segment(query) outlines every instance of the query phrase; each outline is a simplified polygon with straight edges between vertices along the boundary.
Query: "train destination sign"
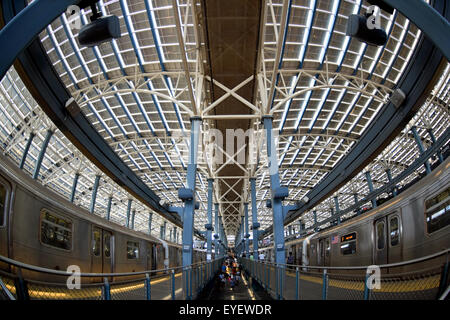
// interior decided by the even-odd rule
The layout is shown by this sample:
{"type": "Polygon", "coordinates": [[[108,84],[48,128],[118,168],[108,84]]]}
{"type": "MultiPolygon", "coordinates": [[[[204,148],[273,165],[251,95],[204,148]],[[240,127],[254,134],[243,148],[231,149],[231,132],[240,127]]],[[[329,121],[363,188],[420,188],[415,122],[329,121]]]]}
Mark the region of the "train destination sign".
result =
{"type": "Polygon", "coordinates": [[[352,241],[350,240],[355,240],[356,238],[356,232],[351,233],[346,235],[341,236],[341,243],[343,242],[352,241]]]}

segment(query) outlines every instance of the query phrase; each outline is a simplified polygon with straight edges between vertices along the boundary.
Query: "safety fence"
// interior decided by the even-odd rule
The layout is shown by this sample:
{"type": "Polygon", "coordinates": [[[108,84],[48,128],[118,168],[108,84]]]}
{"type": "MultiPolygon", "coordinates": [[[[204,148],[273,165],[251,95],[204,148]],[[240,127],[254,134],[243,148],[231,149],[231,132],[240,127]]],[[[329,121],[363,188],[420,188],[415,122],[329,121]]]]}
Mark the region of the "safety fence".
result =
{"type": "Polygon", "coordinates": [[[420,300],[448,299],[450,290],[449,263],[449,249],[421,258],[403,262],[383,265],[339,267],[323,266],[313,266],[280,264],[264,261],[260,261],[240,258],[240,262],[246,272],[264,288],[274,299],[299,300],[420,300]]]}
{"type": "Polygon", "coordinates": [[[209,281],[213,279],[222,264],[223,258],[195,263],[189,266],[136,272],[116,273],[85,273],[69,272],[38,267],[19,262],[0,255],[1,266],[0,271],[0,300],[104,300],[186,300],[195,299],[209,281]]]}

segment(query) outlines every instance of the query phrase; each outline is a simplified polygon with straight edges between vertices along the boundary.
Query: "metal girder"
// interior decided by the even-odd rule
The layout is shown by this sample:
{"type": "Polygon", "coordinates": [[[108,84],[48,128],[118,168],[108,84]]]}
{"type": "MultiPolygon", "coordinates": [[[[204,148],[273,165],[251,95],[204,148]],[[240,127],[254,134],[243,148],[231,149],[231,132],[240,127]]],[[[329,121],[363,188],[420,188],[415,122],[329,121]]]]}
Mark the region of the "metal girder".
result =
{"type": "Polygon", "coordinates": [[[23,11],[25,1],[2,0],[3,19],[6,23],[0,31],[0,44],[2,48],[2,54],[0,57],[0,79],[2,79],[20,52],[30,44],[41,31],[62,13],[65,12],[68,6],[77,4],[82,0],[59,0],[55,2],[54,0],[42,0],[31,2],[23,11]],[[14,13],[14,9],[18,11],[14,13]]]}
{"type": "MultiPolygon", "coordinates": [[[[182,226],[181,220],[176,216],[170,213],[159,204],[160,198],[127,166],[123,162],[91,125],[83,115],[79,114],[73,118],[65,109],[65,104],[71,97],[61,80],[55,73],[39,40],[35,39],[31,42],[21,42],[12,48],[8,54],[18,58],[15,66],[17,71],[39,105],[54,123],[81,152],[112,179],[138,199],[162,215],[177,226],[182,226]]],[[[42,0],[33,2],[34,6],[30,6],[16,17],[14,24],[8,25],[7,34],[4,27],[1,31],[0,44],[10,40],[4,38],[5,33],[9,37],[23,27],[12,30],[8,27],[12,27],[19,21],[30,28],[15,38],[34,37],[71,4],[77,3],[80,1],[58,1],[58,5],[54,5],[53,1],[42,0]],[[42,19],[29,18],[24,20],[30,12],[35,16],[42,16],[42,19]],[[23,22],[29,20],[32,25],[23,22]],[[40,11],[45,10],[45,15],[40,11]]],[[[26,4],[20,1],[14,2],[14,9],[12,0],[3,0],[3,18],[6,23],[10,22],[26,4]]],[[[1,61],[3,75],[3,68],[9,68],[11,64],[5,54],[5,60],[1,61]]]]}
{"type": "Polygon", "coordinates": [[[432,7],[424,1],[420,0],[381,0],[396,9],[415,24],[433,42],[435,46],[439,48],[443,55],[450,61],[450,43],[448,40],[448,36],[450,33],[450,26],[448,13],[450,10],[448,3],[445,4],[447,12],[443,12],[432,7]]]}
{"type": "MultiPolygon", "coordinates": [[[[415,54],[415,59],[411,60],[409,70],[402,76],[398,86],[406,95],[406,99],[402,105],[397,108],[390,101],[382,108],[371,125],[351,150],[333,169],[329,174],[306,195],[310,201],[291,214],[284,220],[286,225],[295,220],[308,210],[314,207],[338,189],[359,172],[382,151],[385,146],[391,142],[412,117],[420,104],[424,102],[437,80],[437,75],[444,65],[443,55],[440,51],[429,39],[422,37],[421,42],[415,54]]],[[[450,7],[445,5],[445,1],[436,1],[435,9],[439,12],[444,14],[446,18],[450,18],[450,7]]],[[[261,236],[263,237],[272,232],[272,228],[268,227],[261,236]]]]}

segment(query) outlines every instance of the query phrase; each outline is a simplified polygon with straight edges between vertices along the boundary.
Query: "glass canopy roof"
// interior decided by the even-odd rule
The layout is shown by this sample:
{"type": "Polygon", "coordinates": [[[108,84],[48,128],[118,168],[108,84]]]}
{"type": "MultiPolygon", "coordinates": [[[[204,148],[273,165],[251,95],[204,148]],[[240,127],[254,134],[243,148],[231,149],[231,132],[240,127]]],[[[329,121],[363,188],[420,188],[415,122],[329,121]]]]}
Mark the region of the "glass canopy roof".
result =
{"type": "MultiPolygon", "coordinates": [[[[263,133],[260,114],[271,113],[274,118],[273,126],[277,129],[279,142],[277,146],[281,184],[290,188],[286,203],[294,204],[323,179],[360,139],[388,99],[409,64],[418,45],[421,34],[417,27],[397,11],[392,14],[381,11],[381,25],[388,34],[387,44],[376,48],[346,36],[345,32],[348,15],[365,13],[369,3],[360,0],[332,1],[276,1],[264,1],[256,70],[259,78],[254,101],[248,101],[256,115],[251,121],[251,127],[258,133],[263,133]]],[[[69,18],[64,14],[50,24],[40,35],[40,40],[56,72],[89,121],[126,164],[166,203],[181,205],[176,191],[186,183],[187,143],[178,133],[190,131],[190,117],[213,103],[211,93],[212,84],[205,71],[209,68],[206,55],[207,47],[202,22],[195,13],[202,4],[196,0],[101,0],[97,4],[103,15],[115,15],[120,19],[121,37],[93,48],[80,47],[77,39],[79,30],[70,28],[69,18]]],[[[102,175],[95,214],[105,216],[108,196],[113,196],[115,204],[110,218],[121,225],[125,223],[127,200],[132,198],[136,216],[135,229],[146,232],[150,209],[118,186],[80,153],[60,131],[56,130],[45,157],[39,182],[65,196],[69,197],[75,171],[81,174],[75,203],[85,208],[89,206],[91,191],[96,175],[102,175]]],[[[369,193],[364,172],[370,170],[375,188],[387,182],[385,168],[391,168],[393,178],[420,155],[409,130],[415,124],[426,146],[430,144],[426,128],[432,128],[437,139],[446,130],[449,119],[449,65],[424,105],[398,137],[368,166],[336,192],[341,210],[351,206],[356,189],[361,197],[369,193]]],[[[19,164],[30,131],[37,133],[24,169],[30,174],[47,129],[55,127],[36,103],[12,67],[0,85],[0,119],[2,126],[0,137],[4,152],[19,164]]],[[[215,187],[214,202],[220,203],[220,213],[227,235],[235,236],[239,229],[244,201],[249,202],[248,179],[250,175],[257,178],[258,219],[263,230],[272,224],[272,211],[264,206],[271,194],[265,146],[259,144],[257,151],[261,158],[258,166],[245,165],[249,174],[243,175],[245,195],[240,202],[231,204],[221,201],[221,190],[215,187]]],[[[207,221],[207,179],[215,176],[210,164],[200,159],[196,192],[200,206],[195,215],[194,227],[202,231],[207,221]]],[[[331,197],[302,216],[307,228],[313,224],[312,210],[317,211],[318,222],[330,217],[335,200],[331,197]]],[[[153,214],[155,236],[165,220],[157,214],[153,214]]],[[[213,118],[203,117],[203,135],[213,126],[213,118]]],[[[88,8],[82,11],[82,25],[88,23],[91,12],[88,8]]],[[[401,183],[406,184],[422,173],[421,169],[401,183]]]]}

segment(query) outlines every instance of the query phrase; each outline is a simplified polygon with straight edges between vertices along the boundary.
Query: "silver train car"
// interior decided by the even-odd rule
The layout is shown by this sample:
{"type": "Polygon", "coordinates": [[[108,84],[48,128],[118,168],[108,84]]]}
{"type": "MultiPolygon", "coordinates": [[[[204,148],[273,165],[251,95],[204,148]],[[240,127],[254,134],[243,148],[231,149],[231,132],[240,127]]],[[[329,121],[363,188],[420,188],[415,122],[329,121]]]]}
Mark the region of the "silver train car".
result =
{"type": "MultiPolygon", "coordinates": [[[[34,180],[3,155],[0,155],[0,255],[28,264],[56,270],[66,270],[71,265],[79,266],[82,273],[107,273],[136,272],[150,270],[159,270],[181,265],[182,249],[181,245],[162,240],[144,233],[135,231],[106,220],[79,207],[34,180]]],[[[61,277],[48,275],[22,270],[23,277],[28,279],[57,282],[62,281],[61,277]]],[[[206,256],[203,252],[194,252],[194,262],[206,261],[206,256]]],[[[0,262],[0,270],[11,271],[7,265],[0,262]]],[[[98,277],[87,281],[99,281],[98,277]]]]}
{"type": "MultiPolygon", "coordinates": [[[[371,210],[363,213],[339,224],[285,243],[286,259],[289,253],[293,253],[295,265],[322,266],[361,266],[390,264],[420,258],[437,253],[450,247],[450,157],[429,174],[399,194],[371,210]]],[[[437,259],[422,263],[419,268],[441,265],[447,257],[443,256],[437,259]]],[[[266,260],[274,262],[273,245],[259,249],[265,253],[266,260]]],[[[395,268],[387,271],[403,272],[417,270],[419,265],[395,268]]]]}

